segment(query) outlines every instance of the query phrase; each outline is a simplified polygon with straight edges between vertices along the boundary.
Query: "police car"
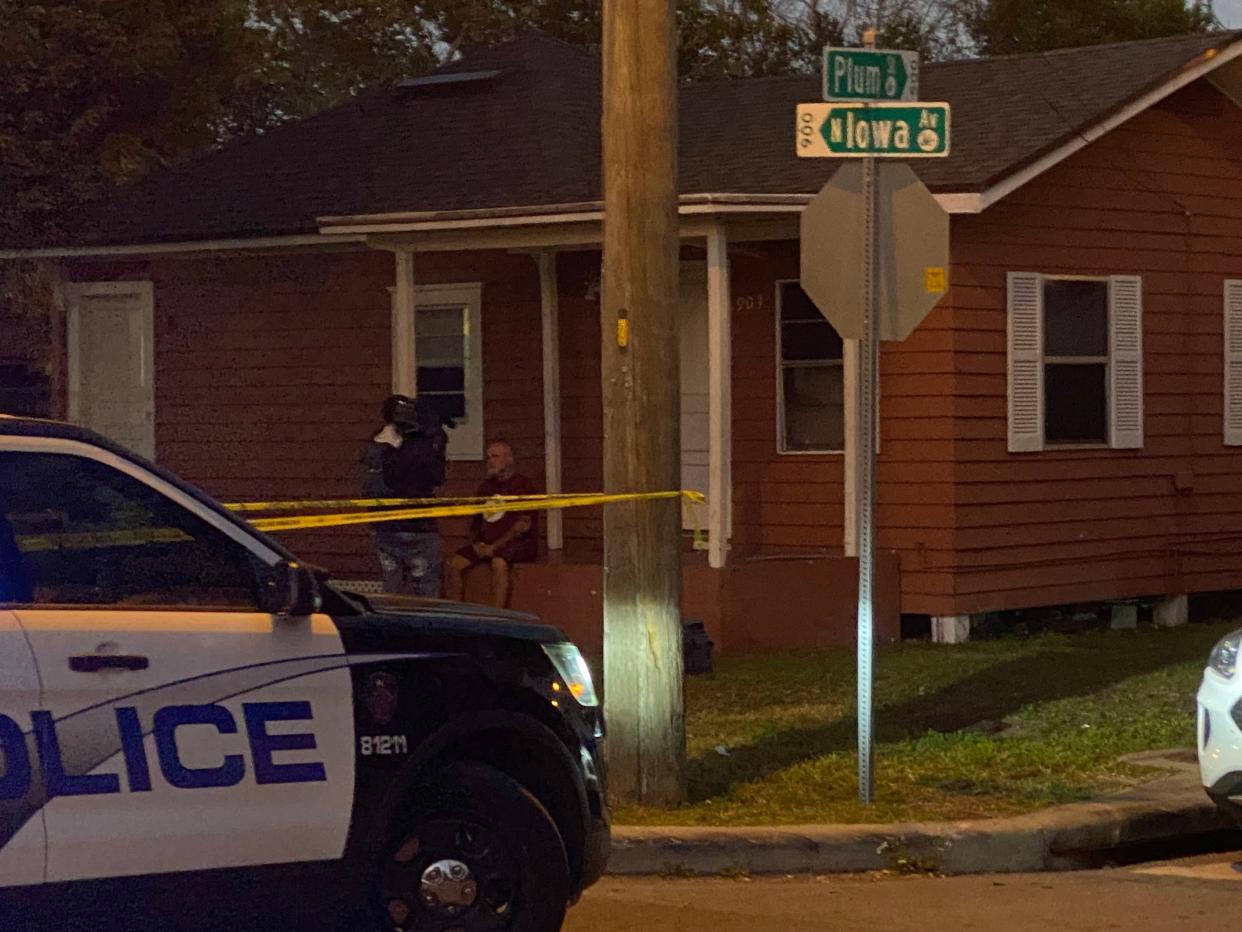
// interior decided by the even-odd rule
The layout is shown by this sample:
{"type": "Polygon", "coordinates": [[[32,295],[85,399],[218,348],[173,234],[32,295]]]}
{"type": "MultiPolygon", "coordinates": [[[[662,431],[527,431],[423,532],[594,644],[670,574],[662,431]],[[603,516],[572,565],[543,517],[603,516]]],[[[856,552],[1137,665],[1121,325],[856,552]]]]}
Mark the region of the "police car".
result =
{"type": "Polygon", "coordinates": [[[1214,647],[1209,657],[1197,696],[1198,715],[1197,719],[1198,755],[1202,782],[1208,794],[1222,810],[1230,814],[1242,825],[1242,674],[1239,670],[1239,655],[1242,650],[1242,628],[1225,636],[1214,647]]]}
{"type": "Polygon", "coordinates": [[[136,928],[145,909],[167,927],[230,928],[268,908],[277,927],[409,930],[555,930],[568,905],[602,873],[610,843],[602,754],[603,723],[588,667],[562,633],[527,616],[444,602],[367,597],[337,590],[283,548],[177,477],[86,431],[62,424],[0,416],[0,859],[0,930],[25,928],[49,918],[60,928],[136,928]]]}

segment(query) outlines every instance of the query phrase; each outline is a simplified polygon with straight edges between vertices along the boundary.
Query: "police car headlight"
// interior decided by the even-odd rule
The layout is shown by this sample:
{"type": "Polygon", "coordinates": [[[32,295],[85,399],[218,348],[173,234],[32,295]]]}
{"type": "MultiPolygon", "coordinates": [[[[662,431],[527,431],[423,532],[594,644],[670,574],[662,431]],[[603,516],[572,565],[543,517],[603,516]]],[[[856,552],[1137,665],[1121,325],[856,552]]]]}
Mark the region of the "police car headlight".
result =
{"type": "Polygon", "coordinates": [[[587,707],[596,707],[599,703],[589,667],[576,646],[572,642],[546,643],[542,645],[543,650],[564,682],[569,692],[580,705],[587,707]]]}
{"type": "Polygon", "coordinates": [[[1242,630],[1238,630],[1222,638],[1215,646],[1210,655],[1208,667],[1226,679],[1232,679],[1236,675],[1240,649],[1242,649],[1242,630]]]}

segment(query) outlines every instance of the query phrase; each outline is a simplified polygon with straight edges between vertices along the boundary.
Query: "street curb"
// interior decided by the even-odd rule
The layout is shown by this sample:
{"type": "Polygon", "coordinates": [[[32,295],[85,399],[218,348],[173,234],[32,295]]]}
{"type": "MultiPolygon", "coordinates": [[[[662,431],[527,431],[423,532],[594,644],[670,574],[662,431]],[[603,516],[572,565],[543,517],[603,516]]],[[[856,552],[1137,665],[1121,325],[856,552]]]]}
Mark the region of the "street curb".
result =
{"type": "Polygon", "coordinates": [[[1108,799],[1060,806],[1018,817],[964,821],[859,825],[809,825],[728,828],[614,826],[609,875],[829,874],[891,870],[953,874],[1019,872],[1072,869],[1084,866],[1090,854],[1233,829],[1235,824],[1208,800],[1195,774],[1183,771],[1108,799]]]}

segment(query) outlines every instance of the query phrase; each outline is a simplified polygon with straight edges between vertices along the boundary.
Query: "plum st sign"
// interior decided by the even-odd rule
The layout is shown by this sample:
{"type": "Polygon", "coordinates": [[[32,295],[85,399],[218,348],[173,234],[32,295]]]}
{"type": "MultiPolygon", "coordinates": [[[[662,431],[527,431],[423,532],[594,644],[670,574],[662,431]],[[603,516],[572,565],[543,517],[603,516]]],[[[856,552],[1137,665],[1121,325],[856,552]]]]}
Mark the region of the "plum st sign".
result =
{"type": "Polygon", "coordinates": [[[807,103],[798,105],[796,119],[796,150],[798,156],[814,158],[832,157],[857,158],[872,157],[910,159],[915,158],[941,158],[950,155],[950,105],[942,102],[921,103],[807,103]]]}
{"type": "Polygon", "coordinates": [[[824,65],[823,69],[824,89],[823,99],[827,101],[915,101],[918,96],[919,57],[917,52],[909,51],[829,47],[824,49],[824,65]]]}

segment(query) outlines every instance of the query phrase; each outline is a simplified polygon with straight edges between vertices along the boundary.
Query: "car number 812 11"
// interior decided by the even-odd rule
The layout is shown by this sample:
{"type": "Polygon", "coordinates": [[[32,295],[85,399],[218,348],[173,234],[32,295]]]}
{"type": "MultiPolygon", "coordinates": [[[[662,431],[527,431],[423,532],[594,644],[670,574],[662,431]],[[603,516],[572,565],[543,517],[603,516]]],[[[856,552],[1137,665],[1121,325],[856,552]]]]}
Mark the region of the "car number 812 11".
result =
{"type": "Polygon", "coordinates": [[[386,756],[408,754],[408,738],[404,735],[384,735],[380,736],[360,736],[360,755],[365,756],[386,756]]]}

